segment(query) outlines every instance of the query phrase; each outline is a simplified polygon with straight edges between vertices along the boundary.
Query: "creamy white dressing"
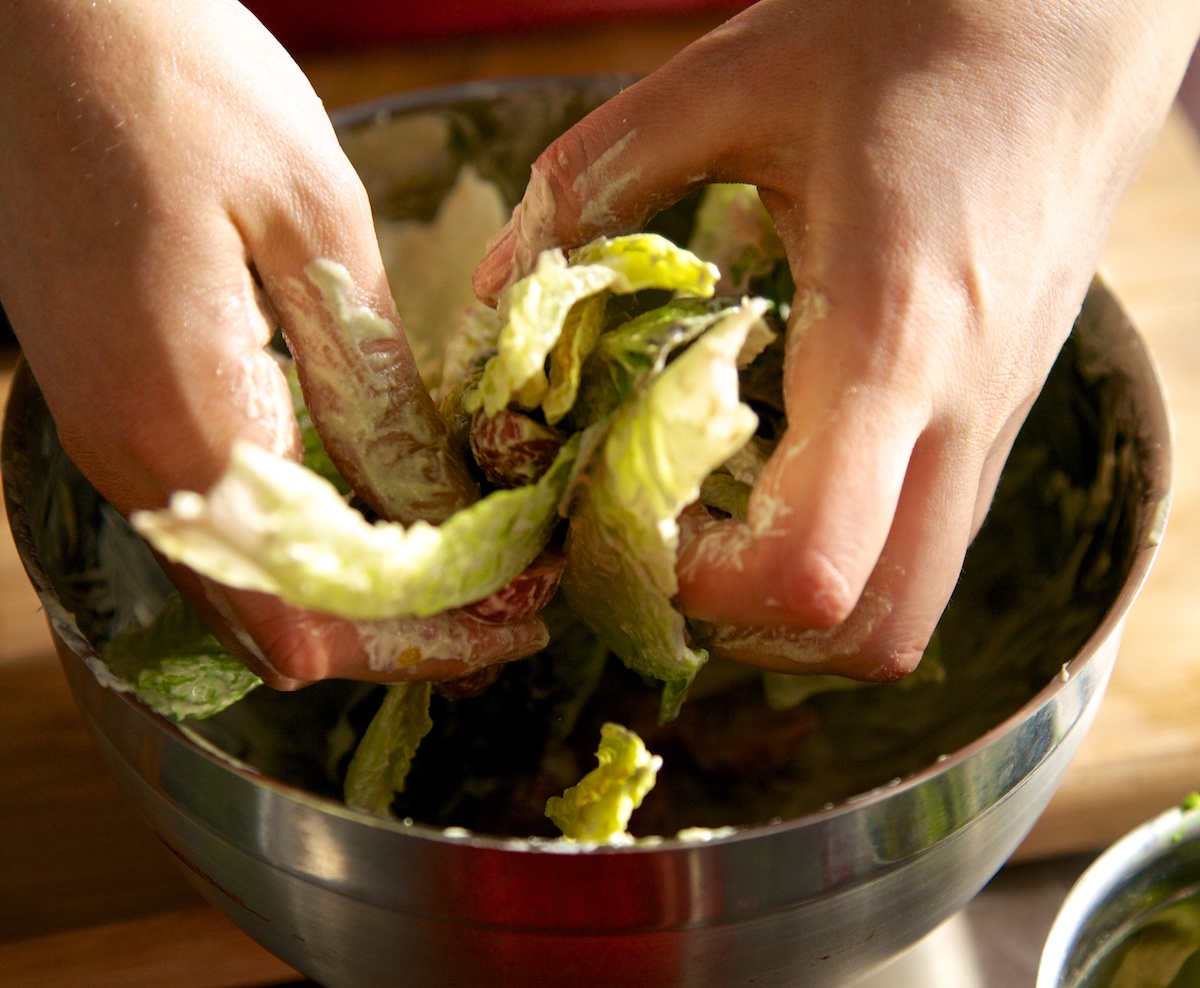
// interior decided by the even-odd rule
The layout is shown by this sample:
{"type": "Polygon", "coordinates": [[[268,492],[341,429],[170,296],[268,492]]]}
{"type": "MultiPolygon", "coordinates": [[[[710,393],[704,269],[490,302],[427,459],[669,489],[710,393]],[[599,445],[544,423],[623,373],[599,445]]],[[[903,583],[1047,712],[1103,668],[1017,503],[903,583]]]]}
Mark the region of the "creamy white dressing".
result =
{"type": "Polygon", "coordinates": [[[584,205],[580,215],[580,222],[584,229],[611,232],[617,219],[614,204],[621,193],[640,178],[640,172],[621,159],[637,132],[631,130],[599,156],[582,172],[577,176],[573,184],[573,191],[584,205]]]}
{"type": "Polygon", "coordinates": [[[712,647],[731,652],[748,651],[770,654],[802,666],[822,663],[841,657],[848,657],[857,654],[879,624],[893,609],[893,601],[887,596],[868,587],[862,594],[855,608],[843,622],[829,629],[797,629],[785,626],[744,626],[719,625],[709,640],[712,647]]]}
{"type": "Polygon", "coordinates": [[[469,670],[480,668],[498,656],[519,654],[532,644],[534,649],[547,645],[545,630],[532,622],[496,625],[480,622],[459,611],[447,611],[424,618],[408,618],[382,621],[354,622],[358,637],[372,671],[388,673],[431,659],[460,662],[469,670]]]}
{"type": "Polygon", "coordinates": [[[357,301],[358,291],[346,268],[333,260],[319,258],[310,262],[305,268],[305,274],[309,281],[319,292],[321,301],[331,318],[347,339],[360,347],[371,341],[393,339],[399,337],[399,330],[391,321],[357,301]]]}

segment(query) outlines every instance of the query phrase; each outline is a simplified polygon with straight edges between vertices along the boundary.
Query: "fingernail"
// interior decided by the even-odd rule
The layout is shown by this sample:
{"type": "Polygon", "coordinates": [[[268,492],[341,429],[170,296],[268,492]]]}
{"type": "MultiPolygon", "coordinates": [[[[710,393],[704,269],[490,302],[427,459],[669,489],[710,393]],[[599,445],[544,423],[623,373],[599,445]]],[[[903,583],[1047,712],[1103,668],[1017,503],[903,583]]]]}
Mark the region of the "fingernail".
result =
{"type": "Polygon", "coordinates": [[[473,277],[473,286],[477,296],[492,305],[507,285],[511,274],[516,231],[515,223],[511,220],[489,242],[484,257],[478,266],[473,277]]]}

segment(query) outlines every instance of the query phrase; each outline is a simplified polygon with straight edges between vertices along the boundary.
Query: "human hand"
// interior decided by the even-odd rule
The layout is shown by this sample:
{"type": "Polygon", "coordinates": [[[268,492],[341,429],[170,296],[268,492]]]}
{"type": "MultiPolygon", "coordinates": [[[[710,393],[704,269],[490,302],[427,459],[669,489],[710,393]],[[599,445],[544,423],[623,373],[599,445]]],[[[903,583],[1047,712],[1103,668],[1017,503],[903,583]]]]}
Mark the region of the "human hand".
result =
{"type": "MultiPolygon", "coordinates": [[[[0,16],[0,296],[59,429],[63,447],[101,493],[122,513],[163,506],[173,490],[207,490],[224,470],[232,440],[240,437],[289,456],[298,456],[298,437],[285,378],[266,346],[279,322],[297,359],[310,410],[336,463],[355,488],[385,516],[397,516],[385,493],[416,473],[441,493],[422,506],[422,515],[436,521],[477,496],[417,375],[387,286],[366,196],[308,82],[287,54],[243,7],[229,0],[111,0],[94,4],[41,0],[7,4],[0,16]],[[333,259],[350,274],[350,305],[378,321],[366,344],[348,332],[303,277],[315,258],[333,259]]],[[[546,641],[534,594],[485,621],[467,611],[421,620],[352,623],[286,606],[270,596],[231,590],[173,566],[172,577],[228,644],[273,686],[288,687],[332,676],[373,679],[453,677],[538,650],[546,641]]]]}
{"type": "Polygon", "coordinates": [[[916,666],[955,584],[967,547],[983,521],[1011,444],[1080,308],[1117,205],[1165,116],[1200,29],[1200,10],[1187,1],[1122,3],[989,0],[845,3],[762,0],[603,106],[552,145],[536,164],[525,198],[475,274],[480,297],[493,298],[545,248],[632,230],[694,187],[721,180],[755,184],[783,240],[797,286],[788,333],[784,380],[789,428],[752,492],[748,522],[707,526],[685,545],[678,568],[681,609],[717,627],[706,645],[720,654],[783,671],[840,674],[869,679],[897,679],[916,666]]]}

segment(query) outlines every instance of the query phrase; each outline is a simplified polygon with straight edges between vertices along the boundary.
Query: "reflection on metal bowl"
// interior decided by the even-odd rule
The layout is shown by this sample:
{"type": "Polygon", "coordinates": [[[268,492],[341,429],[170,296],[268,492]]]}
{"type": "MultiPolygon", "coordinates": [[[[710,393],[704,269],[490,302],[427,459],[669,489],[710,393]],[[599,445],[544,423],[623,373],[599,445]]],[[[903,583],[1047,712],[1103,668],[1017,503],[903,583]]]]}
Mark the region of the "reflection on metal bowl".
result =
{"type": "MultiPolygon", "coordinates": [[[[17,376],[6,420],[3,457],[5,492],[17,546],[46,608],[78,706],[115,771],[202,893],[268,949],[328,987],[482,985],[843,986],[896,956],[967,902],[1006,860],[1043,810],[1095,712],[1115,657],[1123,619],[1149,571],[1166,515],[1171,435],[1157,377],[1131,325],[1099,281],[1019,441],[989,522],[977,540],[939,632],[946,680],[914,688],[816,699],[827,765],[814,755],[803,771],[837,770],[840,786],[798,785],[815,804],[781,795],[780,809],[701,842],[674,837],[627,847],[568,852],[563,846],[372,817],[303,787],[259,738],[239,737],[243,721],[215,719],[203,729],[178,726],[96,678],[102,620],[82,607],[81,581],[106,580],[116,595],[137,582],[138,573],[96,572],[98,497],[65,459],[35,383],[26,371],[17,376]]],[[[379,211],[426,218],[465,161],[499,184],[511,204],[521,194],[532,158],[554,136],[618,88],[618,79],[569,79],[481,84],[403,96],[340,116],[348,147],[389,146],[363,137],[400,123],[407,128],[403,157],[356,158],[379,211]]],[[[260,690],[268,719],[278,696],[260,690]]]]}

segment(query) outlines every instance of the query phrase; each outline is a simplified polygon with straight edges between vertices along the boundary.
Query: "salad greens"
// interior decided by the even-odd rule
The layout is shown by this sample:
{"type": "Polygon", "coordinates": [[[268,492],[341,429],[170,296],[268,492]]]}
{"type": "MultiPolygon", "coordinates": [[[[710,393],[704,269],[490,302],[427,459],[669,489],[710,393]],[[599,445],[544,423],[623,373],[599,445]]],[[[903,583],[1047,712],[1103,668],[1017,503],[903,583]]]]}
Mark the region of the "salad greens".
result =
{"type": "Polygon", "coordinates": [[[679,513],[699,497],[701,481],[752,436],[758,419],[739,399],[736,360],[752,324],[763,315],[766,303],[748,302],[715,324],[648,386],[621,405],[614,414],[600,460],[591,475],[591,481],[573,507],[567,541],[563,589],[570,606],[629,667],[664,683],[661,720],[676,717],[688,686],[708,655],[687,645],[684,619],[671,602],[678,589],[675,573],[679,513]]]}
{"type": "MultiPolygon", "coordinates": [[[[92,664],[106,685],[129,689],[206,741],[275,778],[377,813],[497,835],[554,837],[546,802],[587,775],[604,723],[620,723],[663,759],[663,767],[626,830],[639,835],[755,824],[802,815],[922,769],[1003,720],[1059,673],[1114,601],[1135,547],[1140,485],[1138,435],[1128,416],[1124,377],[1109,365],[1089,328],[1069,341],[1013,449],[987,522],[973,546],[934,643],[914,675],[897,684],[855,686],[834,677],[777,676],[702,655],[702,635],[671,608],[669,561],[678,504],[699,491],[688,510],[744,519],[749,491],[786,424],[781,388],[782,342],[776,334],[792,289],[779,243],[761,234],[763,215],[754,190],[731,187],[706,196],[698,210],[687,203],[661,227],[724,268],[714,294],[655,288],[624,294],[605,287],[570,306],[536,373],[494,417],[485,409],[479,388],[499,350],[505,314],[477,305],[465,312],[428,381],[456,440],[474,445],[478,425],[520,419],[519,437],[550,437],[551,456],[508,490],[481,466],[476,545],[457,515],[437,527],[377,525],[336,472],[294,387],[307,466],[334,486],[320,495],[353,538],[330,547],[315,536],[292,557],[271,542],[292,520],[268,517],[293,493],[268,468],[238,481],[255,514],[252,555],[208,515],[194,538],[225,565],[302,587],[326,604],[341,594],[380,609],[414,606],[401,584],[427,586],[409,571],[462,564],[480,595],[515,567],[505,513],[529,539],[517,556],[546,547],[567,564],[562,587],[541,613],[550,640],[541,652],[495,670],[499,678],[478,695],[456,695],[443,684],[415,688],[328,681],[291,694],[262,689],[177,597],[145,544],[51,443],[37,469],[50,478],[43,501],[31,506],[67,612],[105,660],[92,664]],[[716,399],[733,437],[757,415],[753,436],[716,466],[682,463],[659,415],[687,417],[697,401],[716,399]],[[363,566],[346,552],[380,553],[376,538],[430,554],[363,566]],[[399,591],[344,573],[394,565],[404,573],[399,591]],[[694,361],[718,397],[670,384],[694,361]],[[546,511],[544,531],[525,526],[524,499],[546,511]],[[591,607],[583,590],[589,581],[599,584],[608,607],[591,607]],[[642,548],[647,561],[622,562],[642,548]]],[[[475,619],[474,605],[411,620],[475,619]]]]}
{"type": "Polygon", "coordinates": [[[224,648],[200,618],[177,594],[171,595],[156,616],[145,626],[132,622],[104,647],[103,658],[111,672],[134,687],[141,698],[157,712],[174,719],[209,717],[241,699],[260,684],[260,680],[224,648]]]}
{"type": "MultiPolygon", "coordinates": [[[[439,685],[377,687],[324,682],[292,696],[262,690],[176,597],[156,616],[122,612],[103,654],[112,671],[168,717],[201,718],[206,738],[253,723],[313,733],[263,762],[273,771],[302,748],[321,751],[320,784],[364,811],[521,836],[545,834],[547,798],[566,789],[551,815],[573,838],[595,840],[593,799],[638,811],[640,833],[749,823],[806,812],[926,765],[1015,709],[1082,642],[1113,579],[1112,470],[1100,471],[1081,453],[1048,452],[1064,429],[1060,419],[1016,446],[990,518],[929,655],[904,684],[863,686],[833,677],[781,676],[710,661],[673,603],[679,518],[684,509],[743,519],[751,487],[784,427],[779,326],[792,292],[786,262],[753,189],[714,186],[695,213],[693,254],[651,234],[602,241],[568,254],[550,254],[492,310],[472,306],[444,345],[435,395],[464,448],[486,424],[519,422],[516,435],[545,437],[555,450],[529,479],[504,487],[476,454],[484,497],[440,524],[382,522],[364,513],[326,455],[295,387],[307,468],[240,446],[227,476],[205,496],[181,492],[165,512],[136,516],[136,527],[156,548],[219,580],[276,594],[299,605],[366,619],[440,614],[500,592],[548,546],[565,559],[561,589],[542,614],[551,640],[542,653],[504,667],[497,682],[478,696],[452,697],[439,685]],[[670,784],[648,791],[653,780],[644,744],[663,755],[670,784]],[[609,732],[600,768],[586,774],[595,736],[609,732]],[[1053,628],[1027,617],[1053,598],[1053,628]],[[1014,549],[1012,536],[988,541],[989,525],[1030,540],[1014,549]],[[1052,508],[1029,521],[1028,497],[1052,508]]],[[[1053,374],[1045,392],[1064,408],[1081,387],[1068,370],[1053,374]]],[[[1105,463],[1122,453],[1117,435],[1095,439],[1105,463]]],[[[628,818],[609,814],[608,840],[628,831],[628,818]]]]}
{"type": "Polygon", "coordinates": [[[368,520],[344,499],[335,486],[305,466],[243,441],[234,444],[227,470],[207,495],[177,491],[164,511],[135,513],[131,521],[141,535],[167,557],[230,586],[275,594],[289,603],[362,620],[431,615],[485,598],[517,577],[545,546],[558,519],[557,508],[571,474],[576,444],[568,443],[539,482],[519,489],[498,491],[460,511],[438,527],[419,521],[410,525],[368,520]]]}
{"type": "Polygon", "coordinates": [[[358,744],[348,768],[344,788],[344,799],[348,806],[381,815],[386,815],[396,793],[403,790],[418,746],[434,725],[429,714],[431,687],[428,682],[391,684],[387,687],[383,703],[358,744]]]}
{"type": "MultiPolygon", "coordinates": [[[[498,338],[498,353],[488,363],[476,392],[465,403],[471,413],[482,408],[491,416],[503,409],[516,396],[527,408],[541,404],[549,388],[544,367],[576,304],[606,291],[616,294],[631,294],[648,289],[674,290],[702,297],[711,296],[719,274],[718,269],[662,237],[650,233],[612,239],[601,238],[571,252],[569,259],[557,248],[541,253],[533,273],[516,283],[500,302],[503,325],[498,338]]],[[[581,337],[579,325],[589,321],[581,315],[572,328],[576,339],[581,337]]],[[[579,347],[571,359],[578,360],[582,354],[579,347]]]]}
{"type": "Polygon", "coordinates": [[[627,830],[630,817],[652,787],[663,759],[649,753],[639,736],[623,726],[611,722],[602,725],[600,746],[597,751],[598,766],[560,797],[550,797],[545,812],[568,840],[603,843],[620,843],[632,840],[627,830]]]}
{"type": "MultiPolygon", "coordinates": [[[[714,264],[654,233],[596,240],[575,250],[543,252],[533,272],[506,291],[495,314],[469,309],[445,347],[441,381],[445,414],[478,422],[504,414],[522,437],[549,434],[559,446],[552,463],[534,481],[493,489],[437,526],[419,520],[407,525],[364,516],[326,452],[306,411],[294,371],[290,376],[305,456],[301,465],[246,443],[235,444],[227,471],[208,493],[175,492],[166,510],[134,514],[133,527],[160,553],[226,585],[274,594],[291,604],[360,620],[426,617],[481,601],[507,586],[551,543],[561,543],[565,562],[561,594],[572,617],[564,626],[586,629],[598,656],[610,651],[646,680],[662,683],[659,722],[676,718],[707,652],[690,647],[685,618],[673,607],[679,514],[706,491],[717,491],[715,508],[744,499],[750,486],[722,469],[756,432],[760,418],[739,398],[739,373],[775,341],[771,303],[761,298],[711,298],[722,273],[714,264]]],[[[383,813],[403,788],[417,748],[431,727],[429,687],[390,686],[347,769],[344,792],[348,805],[383,813]]],[[[214,712],[258,683],[231,676],[236,660],[206,656],[202,675],[198,650],[179,637],[163,638],[157,625],[180,620],[175,604],[146,629],[135,627],[108,648],[114,672],[131,671],[130,650],[168,648],[173,662],[196,663],[197,686],[223,672],[229,687],[207,693],[214,712]]],[[[599,823],[581,821],[576,803],[644,748],[631,731],[605,726],[601,776],[589,776],[555,813],[575,833],[597,834],[599,823]]],[[[638,775],[605,800],[633,808],[654,780],[638,754],[638,775]]],[[[721,202],[745,212],[752,190],[724,190],[721,202]]],[[[132,680],[145,695],[164,689],[143,670],[132,680]]],[[[757,242],[741,252],[760,273],[766,260],[757,242]]],[[[163,711],[182,717],[200,712],[200,706],[157,703],[163,711]]],[[[720,227],[711,209],[706,241],[717,251],[720,227]]],[[[623,831],[628,811],[608,817],[623,831]]]]}

